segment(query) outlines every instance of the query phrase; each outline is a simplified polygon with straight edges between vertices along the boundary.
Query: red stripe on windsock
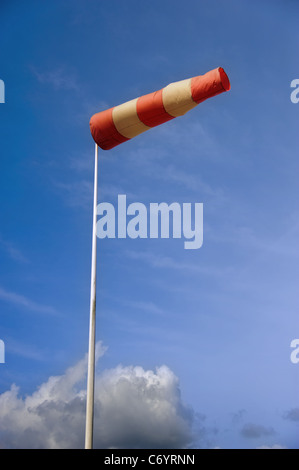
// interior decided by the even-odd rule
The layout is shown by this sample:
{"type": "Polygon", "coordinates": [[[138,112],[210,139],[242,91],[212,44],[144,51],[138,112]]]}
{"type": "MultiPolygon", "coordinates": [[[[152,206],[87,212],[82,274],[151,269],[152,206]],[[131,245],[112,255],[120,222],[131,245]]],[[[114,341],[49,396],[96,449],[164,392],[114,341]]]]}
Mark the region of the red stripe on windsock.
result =
{"type": "Polygon", "coordinates": [[[103,150],[108,150],[126,141],[130,140],[118,132],[114,124],[112,114],[113,108],[97,113],[92,116],[90,120],[90,128],[93,138],[103,150]]]}
{"type": "Polygon", "coordinates": [[[158,91],[148,94],[138,98],[137,103],[137,113],[140,120],[146,125],[150,127],[154,127],[161,124],[175,118],[167,113],[164,107],[163,102],[162,95],[163,89],[158,91]]]}
{"type": "Polygon", "coordinates": [[[191,88],[192,98],[196,103],[200,103],[209,98],[217,95],[225,91],[230,90],[230,83],[227,75],[222,67],[220,67],[208,72],[204,75],[195,77],[191,79],[191,88]]]}

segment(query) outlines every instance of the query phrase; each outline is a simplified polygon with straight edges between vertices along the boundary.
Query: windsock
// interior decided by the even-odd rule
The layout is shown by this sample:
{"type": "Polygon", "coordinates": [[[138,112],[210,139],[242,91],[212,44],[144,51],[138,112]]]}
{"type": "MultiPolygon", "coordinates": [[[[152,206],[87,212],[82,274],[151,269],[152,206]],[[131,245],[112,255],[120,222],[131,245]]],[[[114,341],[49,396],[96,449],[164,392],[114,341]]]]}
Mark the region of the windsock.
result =
{"type": "Polygon", "coordinates": [[[92,136],[97,145],[104,150],[108,150],[154,127],[184,114],[208,98],[215,96],[230,89],[230,83],[228,77],[223,68],[219,67],[202,75],[169,84],[161,90],[145,95],[122,104],[95,114],[90,118],[90,127],[92,136]]]}

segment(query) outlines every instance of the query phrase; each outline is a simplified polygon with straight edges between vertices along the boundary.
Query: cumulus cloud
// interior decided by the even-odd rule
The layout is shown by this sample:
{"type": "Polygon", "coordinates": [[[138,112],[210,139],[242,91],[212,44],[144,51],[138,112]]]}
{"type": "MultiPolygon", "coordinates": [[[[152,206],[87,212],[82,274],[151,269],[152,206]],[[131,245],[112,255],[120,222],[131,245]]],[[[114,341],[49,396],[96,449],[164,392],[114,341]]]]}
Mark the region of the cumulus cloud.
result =
{"type": "MultiPolygon", "coordinates": [[[[192,442],[192,427],[194,416],[193,411],[184,405],[181,398],[178,377],[166,366],[159,367],[154,371],[132,366],[119,366],[96,377],[95,396],[94,447],[99,448],[181,448],[188,447],[192,442]]],[[[11,389],[0,395],[0,448],[82,448],[84,444],[86,391],[85,393],[86,381],[87,358],[86,357],[69,369],[63,375],[51,377],[30,396],[21,397],[17,386],[13,385],[11,389]]],[[[104,348],[98,343],[97,348],[97,358],[104,354],[104,348]]]]}

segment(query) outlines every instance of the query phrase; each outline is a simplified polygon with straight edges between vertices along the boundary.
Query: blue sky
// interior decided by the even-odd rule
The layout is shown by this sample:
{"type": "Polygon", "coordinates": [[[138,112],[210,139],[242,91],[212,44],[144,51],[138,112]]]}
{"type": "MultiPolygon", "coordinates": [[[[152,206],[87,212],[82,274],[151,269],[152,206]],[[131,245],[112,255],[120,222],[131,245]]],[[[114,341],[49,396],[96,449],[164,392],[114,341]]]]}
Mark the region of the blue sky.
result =
{"type": "Polygon", "coordinates": [[[1,204],[0,221],[0,337],[5,343],[5,363],[0,365],[0,418],[0,447],[32,447],[29,436],[24,440],[24,428],[40,436],[39,446],[83,446],[85,366],[81,366],[88,348],[88,337],[94,145],[89,129],[89,118],[97,112],[161,88],[169,83],[201,74],[222,65],[230,78],[231,90],[203,103],[183,117],[171,121],[109,151],[99,151],[99,200],[116,204],[118,194],[126,194],[128,202],[204,203],[204,244],[199,250],[184,250],[182,239],[101,240],[98,244],[97,339],[103,345],[97,365],[99,419],[95,429],[97,446],[173,446],[237,448],[280,447],[298,448],[299,402],[299,365],[290,362],[290,342],[299,336],[298,303],[298,105],[290,101],[290,82],[299,76],[297,57],[299,4],[294,1],[194,1],[83,0],[40,2],[1,1],[0,12],[0,77],[5,83],[5,103],[0,105],[1,204]],[[55,426],[68,412],[71,403],[78,416],[77,440],[63,443],[46,411],[50,400],[53,406],[62,400],[65,405],[55,426]],[[145,429],[145,411],[153,415],[139,388],[143,379],[158,401],[163,394],[165,405],[139,441],[140,429],[145,429]],[[43,433],[33,422],[28,403],[45,412],[43,433]],[[129,408],[119,381],[122,376],[135,398],[129,408]],[[131,440],[125,441],[126,422],[132,418],[125,408],[141,418],[133,422],[131,440]],[[104,438],[101,430],[102,422],[111,425],[110,434],[104,438]],[[170,402],[175,426],[165,419],[170,402]],[[114,402],[110,402],[104,392],[115,387],[114,402]],[[168,438],[172,425],[177,429],[176,441],[168,438]],[[158,428],[164,430],[159,442],[152,439],[158,428]],[[117,408],[121,424],[114,428],[117,408]],[[56,377],[57,387],[53,393],[51,377],[56,377]],[[69,395],[61,394],[67,382],[69,395]]]}

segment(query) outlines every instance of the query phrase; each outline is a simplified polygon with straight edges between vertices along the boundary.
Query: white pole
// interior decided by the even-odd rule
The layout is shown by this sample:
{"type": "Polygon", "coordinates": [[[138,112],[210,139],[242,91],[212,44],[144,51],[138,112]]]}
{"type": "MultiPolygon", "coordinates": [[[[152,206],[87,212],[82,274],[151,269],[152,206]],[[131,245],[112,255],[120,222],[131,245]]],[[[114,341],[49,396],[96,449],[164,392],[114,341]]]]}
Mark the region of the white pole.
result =
{"type": "Polygon", "coordinates": [[[95,364],[95,334],[96,312],[96,256],[97,240],[96,233],[97,211],[97,196],[98,174],[98,147],[95,143],[95,157],[94,180],[94,190],[93,213],[92,242],[92,252],[91,275],[90,307],[89,341],[87,384],[86,418],[85,441],[85,449],[92,449],[93,445],[93,428],[94,406],[94,386],[95,364]]]}

